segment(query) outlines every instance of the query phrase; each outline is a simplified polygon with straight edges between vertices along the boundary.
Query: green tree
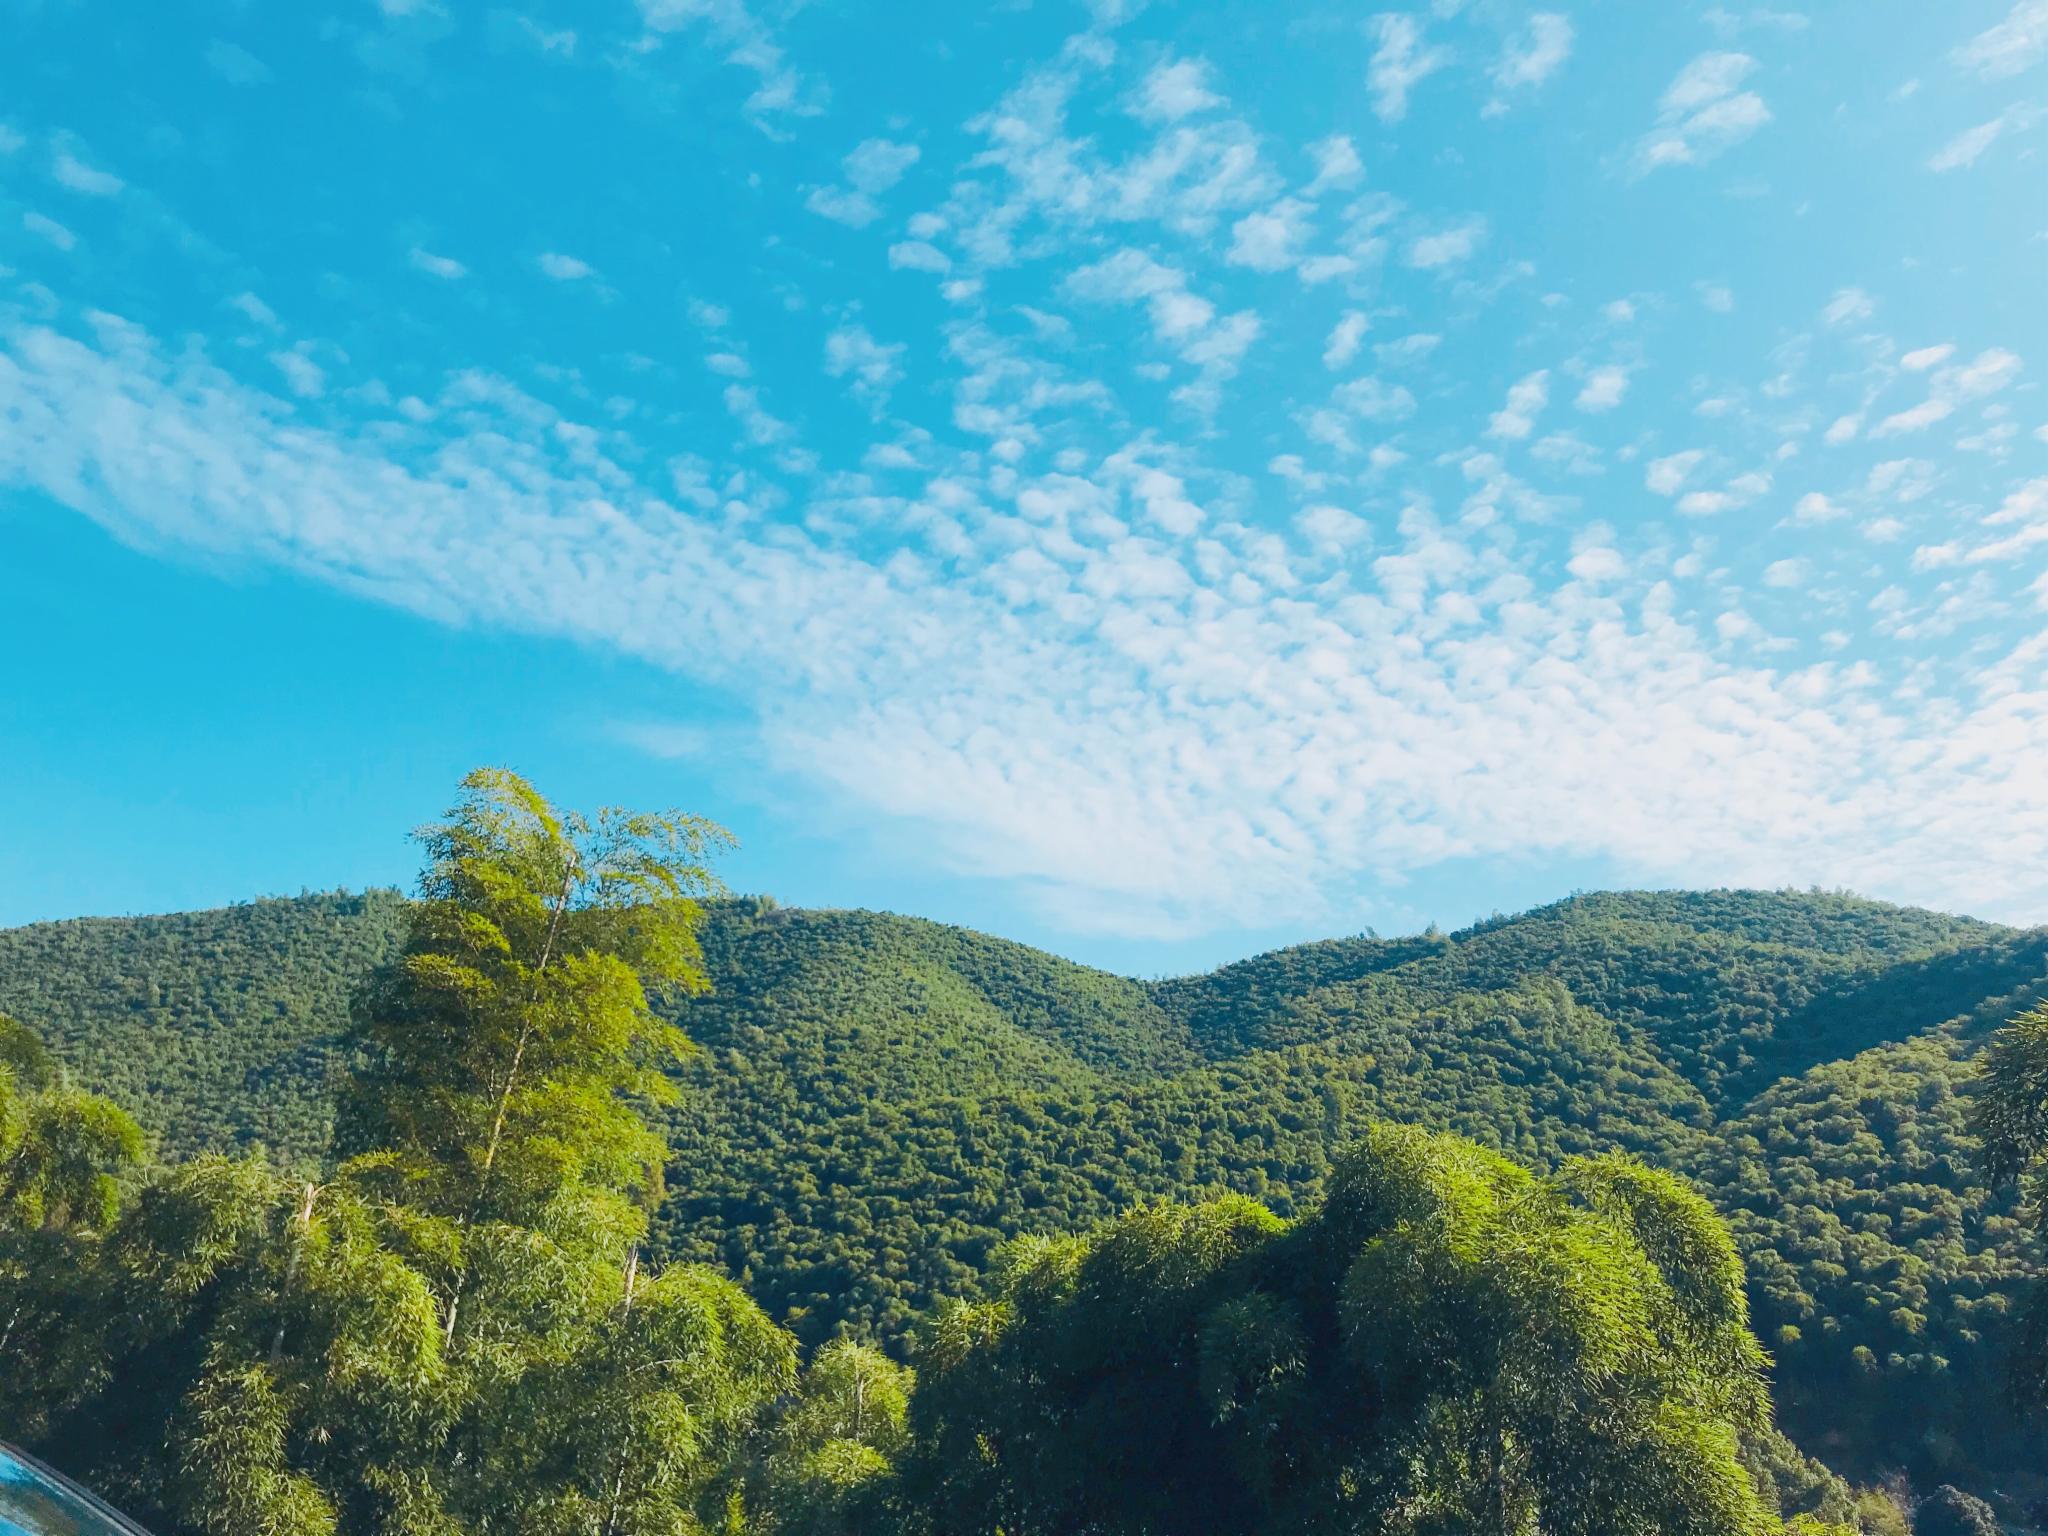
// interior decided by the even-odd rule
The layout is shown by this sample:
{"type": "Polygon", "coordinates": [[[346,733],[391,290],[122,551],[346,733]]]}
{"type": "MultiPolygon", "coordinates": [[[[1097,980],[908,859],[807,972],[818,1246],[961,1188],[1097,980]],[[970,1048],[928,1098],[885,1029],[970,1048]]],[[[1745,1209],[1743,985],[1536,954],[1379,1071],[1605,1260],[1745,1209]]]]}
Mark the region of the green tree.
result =
{"type": "Polygon", "coordinates": [[[0,1013],[0,1420],[32,1435],[48,1421],[50,1403],[73,1379],[93,1369],[91,1354],[80,1355],[82,1331],[96,1309],[86,1279],[95,1269],[101,1239],[118,1214],[123,1186],[144,1160],[144,1136],[134,1120],[109,1101],[67,1086],[33,1030],[0,1013]]]}
{"type": "Polygon", "coordinates": [[[2001,1536],[2001,1528],[1992,1509],[1982,1500],[1950,1485],[1943,1485],[1921,1502],[1915,1511],[1913,1524],[1914,1536],[2001,1536]]]}
{"type": "Polygon", "coordinates": [[[695,1529],[693,1506],[736,1455],[747,1424],[793,1377],[793,1345],[731,1284],[696,1268],[643,1277],[639,1257],[665,1154],[649,1116],[672,1092],[666,1071],[688,1048],[680,1028],[654,1014],[647,993],[686,994],[704,987],[696,933],[703,897],[718,888],[705,862],[724,834],[694,817],[604,811],[589,819],[559,812],[514,774],[472,773],[449,817],[421,834],[429,856],[403,954],[362,995],[352,1049],[363,1064],[343,1091],[338,1136],[342,1159],[328,1177],[290,1182],[255,1165],[205,1162],[166,1180],[114,1257],[137,1283],[154,1271],[193,1298],[183,1339],[138,1342],[165,1362],[193,1362],[158,1498],[193,1531],[271,1535],[680,1532],[695,1529]]]}
{"type": "MultiPolygon", "coordinates": [[[[2048,1005],[2039,1005],[2021,1014],[1996,1036],[1982,1061],[1970,1123],[1982,1140],[1987,1171],[1994,1182],[2020,1181],[2040,1238],[2048,1221],[2048,1005]]],[[[2015,1395],[2027,1408],[2048,1409],[2048,1274],[2036,1279],[2015,1344],[2012,1378],[2015,1395]]]]}
{"type": "Polygon", "coordinates": [[[1732,1241],[1703,1201],[1678,1181],[1619,1156],[1572,1162],[1548,1181],[1459,1138],[1381,1124],[1338,1161],[1323,1208],[1291,1227],[1248,1199],[1141,1210],[1088,1240],[1029,1244],[1013,1255],[1002,1300],[949,1313],[930,1337],[912,1419],[918,1441],[903,1483],[906,1513],[946,1536],[1192,1533],[1377,1530],[1494,1536],[1639,1530],[1719,1536],[1776,1529],[1737,1457],[1738,1436],[1766,1425],[1769,1406],[1732,1241]]]}
{"type": "Polygon", "coordinates": [[[881,1516],[879,1498],[907,1444],[909,1407],[916,1376],[872,1345],[841,1338],[820,1347],[768,1433],[763,1472],[764,1504],[772,1528],[789,1536],[854,1536],[874,1529],[881,1516]]]}

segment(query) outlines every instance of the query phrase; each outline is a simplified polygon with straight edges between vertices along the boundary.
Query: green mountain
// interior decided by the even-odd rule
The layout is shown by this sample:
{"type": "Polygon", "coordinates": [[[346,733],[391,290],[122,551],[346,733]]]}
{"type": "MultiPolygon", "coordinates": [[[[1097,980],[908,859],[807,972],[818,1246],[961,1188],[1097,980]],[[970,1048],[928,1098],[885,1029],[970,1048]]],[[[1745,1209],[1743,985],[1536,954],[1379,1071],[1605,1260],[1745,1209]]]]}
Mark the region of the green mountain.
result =
{"type": "MultiPolygon", "coordinates": [[[[1694,1177],[1732,1221],[1749,1263],[1758,1332],[1776,1354],[1780,1411],[1797,1436],[1846,1470],[2023,1466],[2045,1449],[1978,1408],[1997,1390],[2002,1337],[2027,1257],[2013,1193],[1985,1188],[1964,1123],[1970,1059],[1988,1030],[2048,990],[2048,930],[2021,931],[1829,894],[1710,893],[1589,895],[1450,935],[1336,940],[1279,951],[1197,977],[1138,983],[962,929],[876,913],[787,911],[762,900],[722,904],[704,936],[714,991],[679,1008],[699,1046],[669,1131],[676,1156],[657,1233],[672,1254],[720,1261],[810,1341],[852,1331],[897,1340],[938,1296],[975,1292],[990,1252],[1008,1236],[1085,1228],[1144,1198],[1250,1192],[1287,1215],[1315,1197],[1334,1149],[1375,1116],[1453,1129],[1536,1163],[1581,1150],[1622,1146],[1694,1177]]],[[[260,1143],[284,1161],[317,1161],[328,1133],[325,1087],[354,984],[396,946],[405,904],[375,892],[258,902],[209,913],[44,924],[0,933],[0,1008],[37,1026],[79,1079],[133,1108],[166,1157],[260,1143]]]]}

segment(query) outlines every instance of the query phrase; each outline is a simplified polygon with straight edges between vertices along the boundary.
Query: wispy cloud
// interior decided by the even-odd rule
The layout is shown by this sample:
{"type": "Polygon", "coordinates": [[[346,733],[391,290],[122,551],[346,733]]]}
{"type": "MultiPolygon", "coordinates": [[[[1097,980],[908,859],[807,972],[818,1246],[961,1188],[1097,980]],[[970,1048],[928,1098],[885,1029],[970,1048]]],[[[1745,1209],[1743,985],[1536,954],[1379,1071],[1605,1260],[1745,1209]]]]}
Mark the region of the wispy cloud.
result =
{"type": "Polygon", "coordinates": [[[1210,88],[1212,70],[1206,61],[1197,59],[1162,61],[1148,73],[1131,103],[1132,114],[1151,123],[1173,122],[1222,104],[1224,99],[1210,88]]]}
{"type": "Polygon", "coordinates": [[[652,34],[664,34],[702,26],[726,51],[727,62],[754,75],[758,84],[743,106],[750,118],[771,136],[783,133],[782,120],[815,116],[823,110],[826,91],[821,81],[803,74],[788,62],[784,48],[771,30],[739,0],[637,0],[643,19],[652,34]]]}
{"type": "Polygon", "coordinates": [[[251,87],[271,82],[273,75],[271,69],[258,57],[236,44],[215,38],[208,44],[203,56],[209,68],[226,83],[239,87],[251,87]]]}
{"type": "Polygon", "coordinates": [[[1341,316],[1329,334],[1322,354],[1325,368],[1338,369],[1348,366],[1357,355],[1369,325],[1368,318],[1362,311],[1352,310],[1341,316]]]}
{"type": "Polygon", "coordinates": [[[122,191],[126,184],[121,178],[86,163],[70,151],[60,149],[53,158],[51,173],[54,180],[74,192],[93,197],[110,197],[122,191]]]}
{"type": "Polygon", "coordinates": [[[2048,0],[2018,0],[2008,17],[1956,48],[1953,61],[1961,68],[1972,70],[1987,79],[2002,79],[2021,73],[2048,55],[2048,0]]]}
{"type": "Polygon", "coordinates": [[[1484,218],[1473,217],[1434,232],[1417,236],[1410,241],[1406,256],[1407,264],[1414,269],[1428,271],[1461,263],[1471,258],[1486,238],[1488,227],[1484,218]]]}
{"type": "Polygon", "coordinates": [[[2009,108],[1992,119],[1959,133],[1940,148],[1929,160],[1929,168],[1939,174],[1973,166],[1998,140],[2009,132],[2021,130],[2031,126],[2038,116],[2036,110],[2024,105],[2009,108]]]}
{"type": "Polygon", "coordinates": [[[1311,197],[1327,191],[1344,189],[1355,185],[1363,174],[1363,163],[1351,138],[1338,133],[1309,145],[1309,152],[1316,166],[1316,173],[1306,190],[1311,197]]]}
{"type": "Polygon", "coordinates": [[[1498,115],[1508,109],[1509,99],[1518,92],[1533,91],[1547,83],[1570,58],[1576,33],[1568,16],[1555,12],[1537,12],[1530,16],[1522,31],[1508,42],[1491,72],[1496,92],[1485,109],[1488,115],[1498,115]]]}
{"type": "Polygon", "coordinates": [[[1504,407],[1492,416],[1487,430],[1489,436],[1514,441],[1526,440],[1533,432],[1535,421],[1547,406],[1549,397],[1548,370],[1540,370],[1525,377],[1510,388],[1504,407]]]}
{"type": "Polygon", "coordinates": [[[1398,123],[1406,117],[1412,89],[1449,62],[1448,51],[1427,44],[1422,23],[1408,13],[1386,13],[1375,18],[1369,28],[1377,43],[1367,71],[1367,82],[1376,115],[1385,123],[1398,123]]]}
{"type": "Polygon", "coordinates": [[[834,329],[825,340],[825,365],[828,376],[849,380],[854,397],[878,415],[886,408],[890,392],[903,376],[903,345],[882,345],[860,324],[846,324],[834,329]]]}
{"type": "Polygon", "coordinates": [[[1594,370],[1589,374],[1575,401],[1576,408],[1583,412],[1598,414],[1613,410],[1621,404],[1626,396],[1630,377],[1626,369],[1617,365],[1609,365],[1594,370]]]}
{"type": "Polygon", "coordinates": [[[895,187],[920,156],[919,146],[873,137],[858,145],[841,160],[845,185],[815,187],[807,194],[806,207],[822,216],[853,227],[865,227],[881,216],[879,197],[895,187]]]}
{"type": "Polygon", "coordinates": [[[456,259],[428,251],[415,245],[408,253],[408,262],[414,269],[443,280],[453,280],[462,278],[468,273],[465,265],[456,259]]]}
{"type": "Polygon", "coordinates": [[[1656,123],[1637,145],[1634,163],[1639,174],[1670,166],[1707,162],[1755,133],[1772,118],[1762,96],[1743,87],[1756,68],[1756,59],[1739,52],[1710,52],[1699,55],[1681,71],[1661,97],[1656,123]]]}
{"type": "Polygon", "coordinates": [[[56,220],[31,209],[23,214],[21,224],[23,229],[63,251],[71,251],[77,244],[76,236],[72,230],[56,220]]]}
{"type": "MultiPolygon", "coordinates": [[[[1373,538],[1368,603],[1334,611],[1298,602],[1299,581],[1370,532],[1342,506],[1304,515],[1298,551],[1266,550],[1251,533],[1212,538],[1216,561],[1177,541],[1201,525],[1181,480],[1141,451],[1018,481],[1007,499],[1026,515],[973,567],[879,564],[792,524],[756,538],[742,521],[680,515],[603,453],[570,449],[555,415],[499,386],[461,385],[469,429],[394,461],[385,449],[403,422],[347,434],[292,424],[205,359],[115,327],[99,345],[20,327],[1,335],[0,401],[19,426],[0,440],[0,482],[34,486],[124,532],[261,558],[425,614],[599,642],[753,697],[765,753],[876,814],[929,828],[934,850],[959,868],[1035,888],[1066,924],[1165,933],[1279,912],[1312,914],[1347,881],[1393,878],[1438,859],[1541,853],[1604,856],[1643,876],[1767,884],[1817,876],[1890,889],[1907,870],[1924,899],[2042,891],[2048,859],[2048,787],[2038,776],[1973,774],[1963,765],[2043,739],[2048,718],[2014,711],[1998,665],[1936,722],[1900,713],[1850,680],[1741,663],[1757,625],[1743,614],[1703,631],[1672,614],[1669,593],[1593,597],[1631,579],[1625,551],[1589,542],[1549,578],[1415,508],[1373,538]],[[157,444],[203,446],[169,482],[157,444]],[[1452,599],[1481,623],[1445,631],[1432,613],[1452,599]],[[1204,598],[1219,585],[1242,584],[1227,608],[1204,598]]],[[[1984,543],[2033,538],[2048,497],[2017,494],[1984,543]]],[[[976,544],[980,536],[933,504],[922,511],[976,544]]],[[[1774,564],[1764,588],[1806,572],[1774,564]]]]}
{"type": "Polygon", "coordinates": [[[1312,235],[1311,218],[1315,211],[1314,205],[1297,198],[1284,198],[1269,207],[1246,215],[1233,226],[1233,241],[1225,257],[1228,262],[1262,271],[1279,271],[1298,265],[1302,257],[1302,248],[1312,235]]]}
{"type": "Polygon", "coordinates": [[[577,257],[559,252],[549,251],[541,254],[536,261],[536,265],[543,275],[553,280],[565,282],[578,281],[591,277],[594,270],[589,263],[577,257]]]}

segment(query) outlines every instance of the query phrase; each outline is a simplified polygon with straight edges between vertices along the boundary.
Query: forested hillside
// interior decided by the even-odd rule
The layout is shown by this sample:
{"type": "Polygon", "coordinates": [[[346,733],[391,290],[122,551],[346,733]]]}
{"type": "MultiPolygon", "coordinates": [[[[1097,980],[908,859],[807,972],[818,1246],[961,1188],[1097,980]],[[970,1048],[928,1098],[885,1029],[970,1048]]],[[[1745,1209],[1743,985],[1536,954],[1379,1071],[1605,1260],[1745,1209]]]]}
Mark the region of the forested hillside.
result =
{"type": "MultiPolygon", "coordinates": [[[[1530,1163],[1620,1147],[1696,1178],[1731,1222],[1748,1263],[1757,1332],[1774,1354],[1781,1415],[1803,1442],[1849,1472],[2018,1467],[2042,1451],[1973,1406],[1994,1392],[2023,1260],[2016,1192],[1988,1188],[1964,1122],[1967,1064],[1986,1034],[2045,991],[2048,936],[1830,895],[1713,893],[1591,895],[1452,935],[1338,940],[1281,951],[1198,977],[1137,983],[964,930],[874,913],[785,911],[764,900],[720,904],[703,933],[711,994],[672,1005],[697,1045],[667,1127],[673,1155],[657,1236],[672,1254],[719,1261],[807,1343],[850,1332],[904,1345],[911,1321],[943,1296],[978,1293],[989,1254],[1008,1236],[1083,1230],[1146,1198],[1253,1194],[1285,1217],[1309,1207],[1337,1149],[1377,1116],[1455,1130],[1530,1163]]],[[[48,924],[0,933],[0,1008],[35,1026],[82,1082],[133,1108],[164,1157],[260,1142],[285,1161],[318,1161],[330,1131],[327,1080],[353,986],[397,944],[405,905],[391,893],[266,901],[205,914],[48,924]]]]}

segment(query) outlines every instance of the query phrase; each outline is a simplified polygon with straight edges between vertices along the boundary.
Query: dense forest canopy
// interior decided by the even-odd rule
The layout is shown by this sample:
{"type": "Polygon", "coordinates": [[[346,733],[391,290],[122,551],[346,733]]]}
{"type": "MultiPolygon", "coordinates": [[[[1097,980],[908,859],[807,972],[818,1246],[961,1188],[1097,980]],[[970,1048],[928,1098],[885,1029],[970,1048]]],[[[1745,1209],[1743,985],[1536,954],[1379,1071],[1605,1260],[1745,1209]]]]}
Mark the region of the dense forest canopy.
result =
{"type": "MultiPolygon", "coordinates": [[[[1987,1123],[1973,1074],[1991,1034],[2048,993],[2048,936],[1832,895],[1729,892],[1589,895],[1450,935],[1338,940],[1276,952],[1204,976],[1133,982],[961,929],[870,913],[796,911],[717,895],[702,865],[712,830],[683,821],[687,941],[648,970],[653,1023],[610,1036],[637,1077],[574,1077],[561,1104],[634,1116],[585,1167],[609,1242],[646,1255],[651,1298],[697,1320],[759,1307],[845,1391],[799,1386],[769,1348],[721,1407],[739,1420],[794,1390],[818,1424],[840,1415],[844,1391],[910,1399],[905,1365],[925,1365],[945,1308],[1012,1305],[1020,1237],[1064,1242],[1161,1199],[1195,1210],[1246,1197],[1289,1235],[1316,1230],[1340,1151],[1390,1120],[1455,1133],[1563,1183],[1617,1151],[1691,1180],[1727,1224],[1746,1271],[1740,1302],[1768,1352],[1780,1423],[1843,1472],[2038,1500],[2048,1442],[2004,1403],[2012,1365],[2041,1334],[2025,1177],[2037,1180],[2041,1127],[2015,1109],[1987,1123]]],[[[423,905],[387,892],[318,895],[159,918],[81,920],[0,932],[0,1004],[48,1042],[53,1088],[103,1093],[142,1125],[96,1176],[134,1187],[143,1154],[185,1172],[148,1190],[137,1220],[207,1225],[235,1206],[258,1211],[287,1270],[311,1253],[385,1252],[375,1210],[413,1210],[405,1268],[436,1298],[442,1351],[460,1348],[466,1263],[448,1257],[498,1205],[462,1181],[496,1173],[487,1113],[429,1136],[434,1116],[469,1099],[429,1072],[475,1030],[394,995],[442,913],[476,899],[443,869],[458,850],[433,846],[423,905]],[[302,1215],[303,1193],[353,1165],[353,1194],[302,1215]]],[[[863,1519],[857,1492],[911,1431],[887,1412],[850,1434],[796,1433],[753,1451],[753,1503],[810,1522],[863,1519]]],[[[1751,1472],[1846,1520],[1848,1491],[1752,1434],[1743,1443],[1751,1472]]],[[[520,1179],[532,1202],[497,1214],[521,1232],[561,1219],[549,1182],[520,1179]]],[[[705,1471],[690,1500],[738,1495],[705,1471]]],[[[655,1347],[611,1331],[604,1349],[655,1347]]]]}

